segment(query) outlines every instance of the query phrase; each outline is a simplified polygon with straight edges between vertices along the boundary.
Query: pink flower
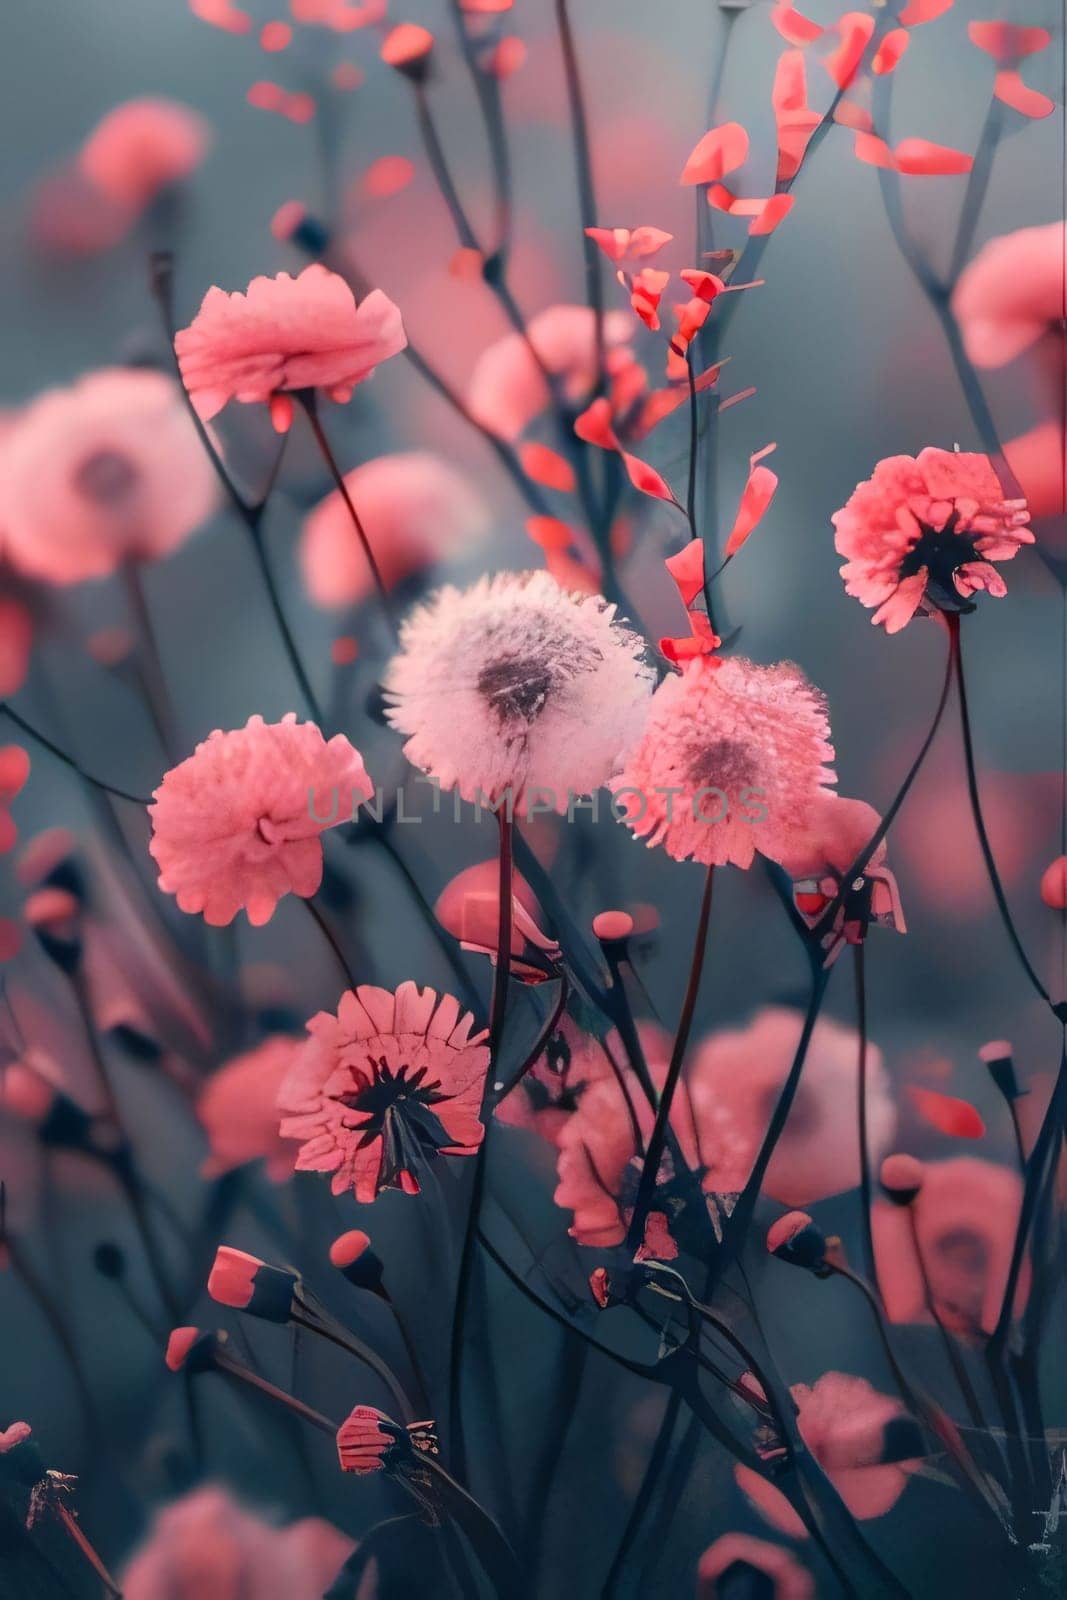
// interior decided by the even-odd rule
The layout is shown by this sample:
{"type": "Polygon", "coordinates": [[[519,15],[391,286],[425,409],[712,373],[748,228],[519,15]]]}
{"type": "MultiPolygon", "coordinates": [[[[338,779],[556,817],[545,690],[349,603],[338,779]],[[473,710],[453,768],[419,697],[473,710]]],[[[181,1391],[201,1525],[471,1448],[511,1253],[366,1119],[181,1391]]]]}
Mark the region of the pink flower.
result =
{"type": "Polygon", "coordinates": [[[235,1600],[254,1595],[257,1600],[318,1600],[354,1549],[354,1542],[320,1518],[305,1518],[282,1529],[275,1528],[238,1506],[224,1489],[210,1485],[195,1490],[165,1508],[156,1516],[147,1539],[121,1575],[124,1600],[235,1600]]]}
{"type": "Polygon", "coordinates": [[[593,793],[616,771],[619,759],[641,730],[651,682],[640,637],[615,619],[615,608],[601,597],[566,593],[545,571],[487,577],[463,592],[447,586],[409,615],[401,630],[401,648],[384,675],[389,723],[408,737],[403,751],[413,764],[467,801],[485,804],[510,794],[515,808],[566,812],[574,797],[593,793]]]}
{"type": "Polygon", "coordinates": [[[407,342],[398,308],[379,290],[374,290],[358,305],[343,278],[317,263],[306,267],[295,279],[286,273],[253,279],[245,293],[209,289],[192,324],[177,333],[175,344],[184,381],[199,416],[207,422],[232,399],[247,403],[266,402],[281,392],[322,387],[333,400],[348,401],[355,386],[371,376],[378,365],[403,350],[407,342]]]}
{"type": "Polygon", "coordinates": [[[739,657],[726,659],[703,655],[685,662],[680,673],[668,675],[655,692],[642,737],[612,785],[617,810],[636,837],[665,848],[674,859],[749,867],[757,850],[777,861],[804,830],[811,808],[836,778],[826,764],[834,758],[823,697],[791,662],[764,668],[739,657]]]}
{"type": "MultiPolygon", "coordinates": [[[[387,588],[437,564],[486,534],[489,526],[489,509],[476,489],[444,460],[425,452],[407,452],[379,457],[344,475],[387,588]]],[[[357,604],[373,591],[373,579],[343,500],[336,489],[319,503],[304,520],[299,556],[308,591],[319,605],[330,607],[357,604]]]]}
{"type": "MultiPolygon", "coordinates": [[[[499,924],[499,865],[495,858],[465,868],[447,884],[435,903],[434,914],[445,929],[461,942],[464,949],[496,957],[498,950],[499,924]]],[[[538,927],[539,906],[528,885],[518,874],[513,874],[512,906],[511,969],[513,976],[527,982],[542,982],[546,976],[545,962],[558,959],[560,947],[538,927]]]]}
{"type": "Polygon", "coordinates": [[[720,1536],[701,1556],[697,1574],[697,1600],[717,1600],[720,1595],[727,1597],[732,1593],[730,1586],[721,1582],[737,1569],[749,1568],[771,1585],[766,1600],[815,1600],[815,1588],[812,1576],[787,1549],[743,1533],[735,1532],[720,1536]]]}
{"type": "MultiPolygon", "coordinates": [[[[760,1011],[745,1028],[712,1033],[697,1049],[672,1108],[671,1123],[680,1151],[708,1197],[731,1197],[744,1188],[803,1032],[801,1013],[773,1006],[760,1011]]],[[[855,1085],[859,1046],[854,1030],[824,1017],[815,1026],[793,1108],[764,1179],[762,1192],[789,1207],[803,1206],[858,1184],[860,1175],[855,1123],[855,1085]]],[[[576,1106],[555,1135],[559,1150],[557,1204],[575,1213],[571,1233],[583,1244],[606,1247],[622,1243],[642,1163],[632,1130],[635,1118],[645,1141],[652,1127],[652,1113],[636,1081],[628,1070],[623,1076],[627,1098],[613,1075],[585,1083],[576,1106]]],[[[880,1049],[868,1043],[868,1138],[875,1160],[893,1136],[895,1113],[880,1049]]],[[[675,1215],[680,1194],[671,1160],[666,1155],[658,1177],[664,1214],[675,1215]]],[[[649,1063],[654,1080],[662,1079],[670,1043],[649,1063]]]]}
{"type": "Polygon", "coordinates": [[[290,891],[308,899],[318,890],[322,875],[322,848],[319,836],[326,828],[350,818],[353,804],[370,796],[372,788],[360,755],[341,734],[326,741],[314,723],[299,723],[291,712],[279,723],[267,724],[256,714],[241,730],[213,732],[188,758],[166,774],[149,809],[154,833],[148,847],[160,869],[159,884],[162,891],[175,894],[182,911],[203,913],[208,924],[223,927],[243,908],[254,927],[269,922],[279,899],[290,891]]]}
{"type": "Polygon", "coordinates": [[[69,387],[47,391],[26,407],[0,439],[0,526],[5,556],[17,570],[51,583],[66,584],[107,575],[124,562],[157,559],[170,553],[213,512],[219,496],[216,481],[173,379],[152,371],[114,368],[91,373],[69,387]]]}
{"type": "Polygon", "coordinates": [[[1002,367],[1053,331],[1058,342],[1062,340],[1063,261],[1067,244],[1067,223],[1059,221],[1040,226],[1025,228],[989,241],[960,275],[951,304],[961,328],[967,353],[974,364],[984,368],[1002,367]]]}
{"type": "Polygon", "coordinates": [[[393,993],[366,985],[342,995],[337,1016],[322,1012],[308,1022],[309,1039],[303,1044],[279,1094],[282,1136],[301,1141],[296,1169],[332,1173],[332,1193],[353,1190],[358,1201],[371,1202],[384,1187],[419,1193],[418,1166],[438,1155],[472,1155],[485,1133],[479,1117],[489,1058],[485,1030],[472,1034],[474,1020],[453,997],[418,987],[408,980],[393,993]]]}
{"type": "MultiPolygon", "coordinates": [[[[792,844],[780,863],[794,880],[794,899],[798,910],[813,926],[837,895],[853,862],[864,854],[882,822],[874,808],[862,801],[826,794],[812,808],[805,833],[792,844]]],[[[858,943],[864,938],[871,920],[906,932],[896,881],[887,864],[887,844],[883,837],[871,853],[859,878],[851,878],[827,941],[832,948],[843,942],[858,943]]]]}
{"type": "MultiPolygon", "coordinates": [[[[942,1322],[956,1333],[976,1337],[994,1331],[1005,1292],[1021,1204],[1021,1180],[1012,1169],[971,1156],[923,1163],[921,1189],[910,1206],[933,1301],[942,1322]]],[[[930,1321],[907,1210],[881,1199],[872,1206],[872,1223],[879,1280],[888,1318],[895,1323],[930,1321]]],[[[1029,1263],[1023,1262],[1015,1310],[1018,1314],[1027,1299],[1030,1275],[1029,1263]]]]}
{"type": "MultiPolygon", "coordinates": [[[[585,1032],[568,1015],[516,1088],[499,1103],[496,1120],[534,1132],[558,1147],[564,1129],[592,1084],[612,1076],[608,1051],[617,1062],[625,1059],[617,1033],[610,1033],[604,1045],[585,1032]]],[[[664,1048],[662,1031],[649,1024],[639,1024],[646,1059],[666,1061],[671,1041],[664,1048]]]]}
{"type": "Polygon", "coordinates": [[[141,213],[162,189],[189,176],[204,158],[210,139],[208,124],[200,115],[178,102],[160,98],[146,98],[127,101],[108,112],[87,138],[78,156],[78,167],[99,193],[131,215],[141,213]]]}
{"type": "MultiPolygon", "coordinates": [[[[806,1446],[830,1479],[851,1514],[861,1521],[885,1515],[901,1496],[919,1459],[895,1460],[893,1429],[907,1416],[900,1402],[875,1390],[867,1380],[838,1372],[827,1372],[811,1386],[800,1384],[790,1387],[797,1410],[797,1428],[806,1446]]],[[[751,1469],[740,1465],[734,1470],[738,1484],[774,1526],[791,1537],[807,1537],[804,1525],[781,1491],[751,1469]]]]}
{"type": "MultiPolygon", "coordinates": [[[[549,403],[550,395],[537,360],[552,374],[559,378],[567,398],[577,403],[594,387],[597,376],[594,314],[588,307],[563,304],[549,307],[529,320],[526,335],[511,332],[487,347],[476,361],[467,392],[467,404],[478,423],[499,437],[514,441],[549,403]]],[[[609,348],[623,347],[631,329],[631,320],[625,312],[609,311],[604,318],[604,338],[609,348]]]]}
{"type": "Polygon", "coordinates": [[[215,1177],[253,1161],[264,1160],[268,1177],[274,1182],[283,1182],[292,1174],[295,1157],[291,1146],[279,1135],[276,1110],[277,1094],[298,1047],[298,1041],[280,1033],[224,1063],[206,1082],[197,1100],[196,1113],[207,1136],[210,1151],[201,1168],[202,1177],[215,1177]]]}
{"type": "Polygon", "coordinates": [[[875,611],[873,623],[884,624],[888,633],[900,631],[918,611],[967,611],[969,597],[981,589],[1002,598],[1007,585],[990,562],[1010,560],[1021,545],[1033,543],[1025,502],[1006,500],[989,458],[981,454],[953,452],[927,447],[915,458],[897,455],[878,462],[871,478],[858,485],[844,507],[833,515],[836,551],[848,559],[841,569],[847,592],[875,611]]]}

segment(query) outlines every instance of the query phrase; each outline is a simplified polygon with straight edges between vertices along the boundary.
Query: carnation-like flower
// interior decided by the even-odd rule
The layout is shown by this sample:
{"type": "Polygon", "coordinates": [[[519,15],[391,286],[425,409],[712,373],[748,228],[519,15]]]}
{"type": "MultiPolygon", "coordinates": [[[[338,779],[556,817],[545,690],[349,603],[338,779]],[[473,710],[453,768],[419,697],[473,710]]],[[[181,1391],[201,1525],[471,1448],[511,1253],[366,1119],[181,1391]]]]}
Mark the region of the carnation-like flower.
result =
{"type": "Polygon", "coordinates": [[[255,1595],[255,1600],[319,1600],[355,1547],[353,1541],[320,1518],[306,1518],[281,1529],[272,1527],[238,1505],[223,1488],[209,1486],[197,1489],[163,1509],[155,1519],[147,1538],[121,1574],[124,1600],[238,1600],[255,1595]]]}
{"type": "Polygon", "coordinates": [[[767,1600],[815,1600],[815,1586],[812,1576],[787,1549],[741,1532],[733,1532],[720,1536],[701,1556],[697,1571],[697,1600],[729,1600],[730,1595],[746,1593],[744,1586],[735,1588],[733,1580],[738,1575],[747,1571],[752,1574],[751,1594],[765,1594],[767,1600]]]}
{"type": "Polygon", "coordinates": [[[1067,241],[1067,223],[1061,221],[1027,228],[990,240],[962,272],[953,295],[952,307],[961,329],[968,356],[975,365],[985,368],[1001,367],[1038,342],[1047,333],[1054,330],[1058,341],[1062,341],[1063,295],[1063,266],[1067,241]]]}
{"type": "Polygon", "coordinates": [[[157,559],[170,553],[213,512],[218,498],[217,482],[185,409],[177,383],[165,375],[147,370],[114,368],[91,373],[69,387],[44,392],[21,413],[0,439],[0,526],[5,556],[17,570],[35,578],[63,585],[106,575],[125,562],[157,559]]]}
{"type": "MultiPolygon", "coordinates": [[[[745,1028],[710,1034],[695,1053],[672,1106],[671,1125],[680,1150],[707,1196],[732,1197],[744,1188],[800,1042],[803,1015],[787,1008],[772,1007],[761,1010],[745,1028]]],[[[855,1117],[855,1085],[860,1041],[853,1029],[822,1017],[815,1025],[792,1109],[765,1176],[762,1192],[787,1206],[802,1206],[857,1185],[860,1176],[855,1117]]],[[[646,1142],[653,1116],[636,1081],[628,1071],[623,1077],[626,1095],[613,1075],[588,1082],[556,1137],[559,1148],[557,1203],[575,1213],[571,1232],[581,1243],[606,1247],[623,1242],[643,1163],[633,1132],[635,1119],[646,1142]]],[[[867,1043],[868,1141],[875,1160],[893,1137],[895,1112],[880,1049],[867,1043]]],[[[663,1157],[654,1204],[668,1219],[678,1235],[679,1203],[686,1199],[668,1153],[663,1157]]],[[[653,1079],[662,1078],[663,1064],[652,1062],[653,1079]]]]}
{"type": "MultiPolygon", "coordinates": [[[[917,1456],[897,1460],[901,1448],[918,1447],[919,1436],[898,1399],[879,1393],[867,1380],[839,1372],[827,1372],[812,1385],[791,1385],[791,1394],[797,1408],[796,1424],[802,1439],[854,1517],[865,1520],[885,1515],[900,1497],[919,1462],[917,1456]]],[[[781,1491],[750,1468],[737,1466],[735,1479],[773,1526],[794,1538],[807,1537],[806,1527],[781,1491]]]]}
{"type": "Polygon", "coordinates": [[[847,592],[875,611],[872,622],[885,625],[887,633],[899,632],[918,611],[968,611],[970,596],[981,590],[1002,598],[1007,587],[992,562],[1012,559],[1021,545],[1034,543],[1025,501],[1007,499],[988,456],[927,447],[917,457],[891,456],[877,463],[871,478],[859,484],[843,508],[834,513],[835,549],[848,560],[841,570],[847,592]]]}
{"type": "MultiPolygon", "coordinates": [[[[888,1318],[895,1323],[931,1321],[921,1273],[925,1269],[934,1306],[941,1321],[955,1333],[973,1337],[991,1333],[997,1324],[1008,1278],[1022,1199],[1022,1183],[1015,1170],[971,1156],[948,1160],[923,1163],[921,1187],[908,1211],[888,1200],[875,1200],[871,1218],[878,1278],[888,1318]],[[922,1260],[920,1267],[912,1234],[913,1221],[922,1260]]],[[[1019,1280],[1015,1313],[1023,1309],[1029,1289],[1030,1264],[1024,1260],[1019,1280]]]]}
{"type": "Polygon", "coordinates": [[[344,279],[315,262],[294,278],[285,273],[252,279],[246,292],[228,293],[216,287],[209,289],[193,322],[176,335],[175,344],[183,379],[199,416],[207,422],[230,401],[266,402],[281,392],[322,388],[333,400],[348,401],[356,385],[372,375],[378,365],[403,350],[407,342],[398,308],[381,290],[373,290],[358,304],[344,279]]]}
{"type": "Polygon", "coordinates": [[[308,1022],[309,1039],[302,1045],[278,1095],[282,1136],[300,1141],[297,1169],[331,1173],[333,1194],[353,1190],[358,1201],[371,1202],[384,1187],[419,1193],[419,1168],[439,1155],[472,1155],[485,1134],[479,1115],[489,1059],[485,1030],[473,1033],[474,1019],[453,997],[418,987],[409,980],[393,992],[366,985],[342,995],[337,1015],[321,1012],[308,1022]]]}
{"type": "Polygon", "coordinates": [[[78,168],[100,194],[122,208],[131,217],[142,211],[161,190],[189,176],[203,159],[210,137],[208,125],[201,116],[183,104],[163,98],[140,98],[120,104],[107,113],[88,136],[78,156],[78,168]]]}
{"type": "MultiPolygon", "coordinates": [[[[472,485],[449,464],[428,452],[401,452],[369,461],[345,475],[345,482],[373,550],[384,584],[389,588],[434,565],[486,534],[489,526],[488,507],[472,485]]],[[[374,582],[361,544],[354,532],[350,515],[338,490],[331,492],[309,514],[304,522],[300,545],[300,559],[307,589],[318,605],[336,607],[359,603],[374,590],[374,582]]]]}
{"type": "Polygon", "coordinates": [[[607,781],[640,731],[647,708],[652,675],[642,659],[642,643],[637,634],[615,620],[615,608],[599,596],[568,594],[544,571],[486,577],[464,592],[446,586],[407,618],[401,630],[401,647],[384,678],[390,724],[409,737],[404,748],[408,759],[446,789],[456,789],[464,800],[486,803],[511,796],[515,809],[567,810],[574,797],[588,795],[607,781]]]}
{"type": "Polygon", "coordinates": [[[373,792],[360,755],[341,734],[327,741],[314,723],[298,723],[293,712],[269,725],[255,714],[242,730],[214,731],[188,758],[166,774],[149,809],[154,834],[148,846],[160,870],[159,887],[175,896],[182,911],[202,912],[209,925],[226,926],[241,908],[255,927],[267,923],[284,893],[312,897],[321,882],[323,863],[320,835],[326,828],[350,818],[353,805],[373,792]]]}
{"type": "Polygon", "coordinates": [[[204,1177],[215,1177],[256,1160],[263,1160],[268,1178],[277,1183],[286,1180],[293,1171],[295,1154],[291,1145],[280,1137],[276,1108],[277,1094],[300,1042],[282,1033],[268,1038],[250,1050],[228,1060],[207,1080],[197,1099],[196,1114],[206,1134],[211,1151],[201,1168],[204,1177]]]}
{"type": "Polygon", "coordinates": [[[672,858],[749,867],[757,851],[777,861],[804,830],[812,807],[836,779],[827,764],[834,757],[824,699],[793,663],[759,666],[739,657],[722,659],[703,655],[687,661],[679,674],[671,674],[657,687],[641,739],[612,786],[616,808],[634,834],[650,846],[662,844],[672,858]]]}
{"type": "MultiPolygon", "coordinates": [[[[576,402],[588,395],[597,380],[595,314],[586,306],[562,304],[548,308],[531,319],[524,333],[511,332],[486,348],[475,363],[467,394],[468,408],[478,422],[496,436],[516,440],[534,418],[549,404],[550,394],[541,368],[556,376],[569,400],[576,402]]],[[[603,321],[604,340],[609,348],[623,347],[633,324],[625,312],[609,311],[603,321]]]]}

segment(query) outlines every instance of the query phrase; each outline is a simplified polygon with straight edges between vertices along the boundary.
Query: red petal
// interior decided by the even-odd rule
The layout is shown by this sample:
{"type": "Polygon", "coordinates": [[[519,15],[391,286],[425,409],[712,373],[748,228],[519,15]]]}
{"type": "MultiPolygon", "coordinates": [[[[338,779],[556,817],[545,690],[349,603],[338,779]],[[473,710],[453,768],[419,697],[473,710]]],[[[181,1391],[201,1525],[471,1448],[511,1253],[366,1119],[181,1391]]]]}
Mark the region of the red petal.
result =
{"type": "Polygon", "coordinates": [[[901,140],[896,146],[894,153],[897,168],[902,173],[912,175],[952,175],[970,172],[973,165],[973,158],[965,153],[951,148],[942,146],[923,138],[914,137],[901,140]]]}
{"type": "Polygon", "coordinates": [[[1004,65],[1044,50],[1051,42],[1051,34],[1045,28],[1017,26],[1006,22],[984,22],[976,21],[968,23],[968,34],[973,44],[991,56],[1000,64],[1004,65]]]}
{"type": "Polygon", "coordinates": [[[759,214],[752,222],[749,229],[749,236],[760,236],[772,233],[793,207],[795,198],[792,194],[779,194],[768,199],[759,214]]]}
{"type": "Polygon", "coordinates": [[[942,15],[952,7],[954,0],[912,0],[899,15],[897,20],[903,25],[909,27],[931,21],[942,15]]]}
{"type": "Polygon", "coordinates": [[[1055,109],[1054,101],[1038,91],[1030,88],[1023,82],[1017,70],[1003,69],[996,74],[994,89],[995,98],[1024,116],[1035,119],[1048,117],[1055,109]]]}
{"type": "Polygon", "coordinates": [[[622,459],[631,482],[636,489],[652,497],[676,503],[674,495],[666,481],[651,465],[628,453],[622,451],[622,459]]]}
{"type": "Polygon", "coordinates": [[[683,604],[687,609],[702,590],[704,581],[704,548],[701,540],[693,539],[679,552],[665,561],[665,565],[676,585],[683,604]]]}
{"type": "Polygon", "coordinates": [[[611,409],[608,401],[600,396],[575,420],[574,431],[577,437],[587,443],[606,449],[616,449],[618,443],[612,426],[611,409]]]}
{"type": "Polygon", "coordinates": [[[872,71],[877,75],[887,75],[893,71],[908,47],[910,36],[905,28],[898,28],[890,31],[884,36],[872,61],[872,71]]]}
{"type": "Polygon", "coordinates": [[[854,153],[857,159],[873,166],[895,170],[896,162],[893,152],[885,141],[873,133],[859,131],[855,134],[854,153]]]}
{"type": "Polygon", "coordinates": [[[785,0],[772,8],[771,21],[780,35],[793,45],[803,45],[819,39],[825,31],[823,27],[807,18],[795,9],[789,2],[785,0]]]}
{"type": "Polygon", "coordinates": [[[742,165],[748,155],[749,141],[746,130],[737,122],[728,122],[708,131],[691,152],[680,179],[683,185],[715,182],[742,165]]]}
{"type": "Polygon", "coordinates": [[[874,18],[866,13],[850,12],[841,17],[834,28],[841,36],[841,44],[824,60],[824,64],[839,89],[846,89],[851,82],[860,63],[866,46],[874,31],[874,18]]]}
{"type": "Polygon", "coordinates": [[[938,1131],[951,1137],[970,1139],[982,1138],[986,1130],[982,1117],[969,1102],[931,1090],[910,1085],[908,1092],[920,1116],[938,1131]]]}
{"type": "Polygon", "coordinates": [[[564,521],[548,516],[531,516],[526,520],[525,529],[528,536],[545,551],[567,549],[576,540],[573,531],[564,521]]]}
{"type": "Polygon", "coordinates": [[[576,484],[574,472],[567,459],[544,445],[536,443],[527,443],[520,446],[519,452],[521,464],[528,477],[546,487],[563,492],[572,492],[576,484]]]}
{"type": "Polygon", "coordinates": [[[724,559],[729,559],[744,544],[767,510],[777,488],[779,480],[776,474],[768,468],[761,465],[753,465],[741,498],[736,518],[724,550],[724,559]]]}

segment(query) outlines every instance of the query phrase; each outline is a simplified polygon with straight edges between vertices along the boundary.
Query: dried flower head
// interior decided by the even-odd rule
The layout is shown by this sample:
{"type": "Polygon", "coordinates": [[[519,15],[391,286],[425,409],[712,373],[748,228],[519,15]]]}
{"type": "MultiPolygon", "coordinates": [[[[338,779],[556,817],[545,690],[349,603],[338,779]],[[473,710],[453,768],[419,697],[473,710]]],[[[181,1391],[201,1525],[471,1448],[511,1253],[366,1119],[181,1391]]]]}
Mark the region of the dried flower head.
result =
{"type": "Polygon", "coordinates": [[[464,592],[447,586],[408,617],[401,630],[401,647],[384,678],[390,724],[408,737],[404,754],[445,789],[457,789],[463,799],[484,804],[510,796],[520,813],[530,805],[565,812],[573,797],[591,794],[609,778],[641,727],[652,682],[637,634],[615,620],[615,608],[599,596],[568,594],[545,571],[485,577],[464,592]]]}

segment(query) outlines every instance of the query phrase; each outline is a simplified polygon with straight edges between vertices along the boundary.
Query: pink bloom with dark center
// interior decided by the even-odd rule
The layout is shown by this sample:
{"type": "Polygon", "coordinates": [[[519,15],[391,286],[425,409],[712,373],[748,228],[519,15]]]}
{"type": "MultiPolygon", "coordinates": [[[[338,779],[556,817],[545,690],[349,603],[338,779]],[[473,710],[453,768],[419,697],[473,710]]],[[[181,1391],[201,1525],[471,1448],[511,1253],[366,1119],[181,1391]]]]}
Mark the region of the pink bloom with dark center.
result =
{"type": "Polygon", "coordinates": [[[163,98],[146,98],[127,101],[108,112],[87,138],[78,156],[78,168],[100,193],[132,215],[141,212],[161,190],[189,176],[202,161],[210,141],[210,131],[205,119],[185,105],[163,98]]]}
{"type": "Polygon", "coordinates": [[[195,1490],[164,1508],[156,1517],[147,1538],[126,1567],[121,1580],[124,1600],[237,1600],[255,1595],[255,1600],[319,1600],[354,1549],[353,1541],[320,1518],[305,1518],[284,1528],[275,1528],[239,1506],[223,1488],[209,1485],[195,1490]]]}
{"type": "MultiPolygon", "coordinates": [[[[838,1372],[827,1372],[813,1386],[793,1385],[790,1392],[797,1408],[796,1422],[800,1435],[853,1516],[862,1521],[887,1514],[899,1498],[920,1461],[884,1459],[895,1454],[888,1430],[907,1416],[903,1406],[897,1399],[880,1393],[867,1380],[838,1372]]],[[[736,1481],[774,1527],[794,1538],[807,1537],[806,1527],[781,1491],[753,1470],[739,1465],[735,1470],[736,1481]]]]}
{"type": "Polygon", "coordinates": [[[702,655],[684,662],[680,673],[668,676],[655,691],[642,736],[612,784],[616,809],[636,837],[663,848],[675,859],[749,867],[757,851],[777,861],[803,832],[812,807],[836,778],[828,764],[834,757],[824,699],[793,663],[758,666],[744,659],[702,655]]]}
{"type": "Polygon", "coordinates": [[[166,774],[149,809],[154,834],[148,846],[160,870],[159,888],[175,895],[183,912],[202,912],[208,924],[223,927],[243,908],[254,927],[269,922],[279,899],[289,891],[308,899],[321,883],[323,861],[320,834],[327,828],[350,818],[353,805],[373,792],[360,755],[341,734],[326,741],[314,723],[298,723],[293,712],[277,723],[267,724],[256,714],[243,729],[213,732],[188,758],[166,774]]]}
{"type": "MultiPolygon", "coordinates": [[[[1021,1178],[1010,1168],[971,1156],[923,1163],[921,1189],[907,1211],[887,1200],[876,1200],[872,1208],[872,1226],[880,1287],[889,1319],[895,1323],[931,1321],[912,1234],[912,1219],[935,1310],[941,1321],[955,1333],[972,1337],[990,1334],[996,1326],[1007,1283],[1021,1204],[1021,1178]]],[[[1030,1265],[1024,1260],[1019,1280],[1015,1311],[1020,1312],[1029,1293],[1030,1265]]]]}
{"type": "Polygon", "coordinates": [[[959,322],[968,356],[980,368],[1001,368],[1051,332],[1062,342],[1063,264],[1067,241],[1067,223],[1059,221],[997,237],[984,246],[961,274],[953,295],[952,308],[959,322]]]}
{"type": "MultiPolygon", "coordinates": [[[[389,588],[457,553],[488,533],[489,509],[474,487],[447,462],[427,452],[403,452],[371,460],[345,475],[346,484],[357,509],[383,579],[389,588]]],[[[300,560],[307,589],[318,605],[334,607],[361,603],[374,589],[373,578],[340,492],[335,490],[313,508],[304,521],[300,545],[300,560]]]]}
{"type": "Polygon", "coordinates": [[[228,1060],[207,1080],[197,1099],[196,1112],[211,1149],[200,1170],[203,1177],[214,1177],[261,1159],[272,1182],[284,1182],[293,1172],[295,1156],[292,1147],[278,1132],[276,1107],[277,1095],[300,1041],[281,1034],[269,1037],[250,1050],[228,1060]]]}
{"type": "Polygon", "coordinates": [[[988,456],[926,447],[917,458],[894,456],[879,461],[871,478],[858,485],[844,507],[833,515],[836,551],[848,559],[841,569],[847,592],[875,611],[872,622],[885,625],[887,633],[899,632],[918,611],[966,611],[970,595],[983,590],[999,598],[1006,593],[1006,584],[991,562],[1011,560],[1021,545],[1034,543],[1025,501],[1007,500],[988,456]]]}
{"type": "Polygon", "coordinates": [[[397,1188],[408,1194],[420,1192],[418,1168],[439,1155],[473,1155],[484,1137],[480,1111],[489,1058],[485,1030],[473,1032],[474,1018],[452,997],[407,982],[392,992],[366,985],[342,995],[337,1015],[321,1012],[308,1023],[309,1038],[301,1048],[278,1096],[282,1136],[300,1141],[297,1169],[330,1173],[333,1194],[352,1190],[360,1202],[372,1202],[383,1188],[397,1188]]]}
{"type": "Polygon", "coordinates": [[[124,562],[159,559],[174,550],[214,511],[218,501],[218,484],[184,407],[178,385],[166,375],[145,370],[114,368],[91,373],[69,387],[44,392],[19,415],[0,441],[0,534],[5,555],[15,569],[51,583],[68,584],[108,575],[124,562]]]}
{"type": "Polygon", "coordinates": [[[750,1569],[772,1585],[767,1600],[815,1600],[815,1589],[813,1577],[796,1559],[789,1550],[744,1533],[734,1532],[720,1536],[701,1556],[697,1572],[697,1600],[716,1600],[733,1592],[724,1581],[737,1569],[750,1569]]]}
{"type": "Polygon", "coordinates": [[[371,376],[379,364],[403,350],[407,342],[399,310],[381,290],[373,290],[358,304],[344,279],[315,262],[294,278],[285,273],[252,279],[246,292],[228,293],[216,287],[209,289],[193,322],[176,335],[175,344],[183,379],[199,416],[208,422],[232,399],[247,403],[266,402],[282,392],[322,388],[334,401],[348,401],[356,385],[371,376]]]}
{"type": "MultiPolygon", "coordinates": [[[[525,335],[511,332],[487,347],[476,361],[467,392],[467,403],[477,422],[499,437],[514,441],[549,403],[550,394],[538,361],[559,380],[568,399],[575,402],[584,398],[597,382],[595,317],[589,307],[563,304],[549,307],[531,319],[525,335]]],[[[632,326],[630,317],[622,311],[609,311],[604,318],[604,337],[609,350],[617,353],[625,344],[632,326]]]]}

